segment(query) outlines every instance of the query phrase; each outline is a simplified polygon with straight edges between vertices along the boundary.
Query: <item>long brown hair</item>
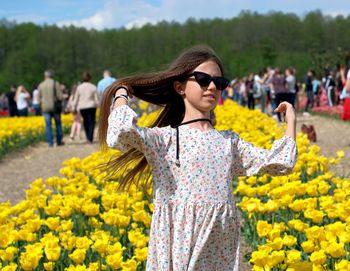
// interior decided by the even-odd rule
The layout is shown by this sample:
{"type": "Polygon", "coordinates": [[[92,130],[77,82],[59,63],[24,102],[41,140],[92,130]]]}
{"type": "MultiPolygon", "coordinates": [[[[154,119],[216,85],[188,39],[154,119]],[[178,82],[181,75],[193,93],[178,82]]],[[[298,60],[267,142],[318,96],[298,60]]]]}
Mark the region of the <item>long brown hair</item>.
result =
{"type": "MultiPolygon", "coordinates": [[[[147,102],[164,107],[158,117],[150,127],[162,127],[170,125],[173,126],[180,124],[184,117],[185,109],[185,105],[182,96],[178,94],[174,88],[174,82],[177,81],[183,82],[187,79],[189,74],[199,65],[204,62],[211,60],[217,63],[223,75],[224,75],[222,63],[216,54],[210,47],[203,45],[197,45],[186,50],[170,64],[168,69],[159,72],[140,75],[129,76],[118,80],[105,90],[102,98],[99,127],[99,138],[102,149],[106,149],[106,139],[111,101],[117,89],[121,86],[127,86],[129,93],[138,98],[147,102]]],[[[150,185],[150,179],[151,171],[144,154],[135,149],[131,149],[120,156],[112,157],[110,161],[104,165],[109,176],[113,176],[117,171],[122,170],[132,163],[136,162],[138,164],[124,176],[120,182],[119,190],[128,190],[132,183],[138,185],[142,176],[146,177],[147,182],[144,185],[150,185]]]]}

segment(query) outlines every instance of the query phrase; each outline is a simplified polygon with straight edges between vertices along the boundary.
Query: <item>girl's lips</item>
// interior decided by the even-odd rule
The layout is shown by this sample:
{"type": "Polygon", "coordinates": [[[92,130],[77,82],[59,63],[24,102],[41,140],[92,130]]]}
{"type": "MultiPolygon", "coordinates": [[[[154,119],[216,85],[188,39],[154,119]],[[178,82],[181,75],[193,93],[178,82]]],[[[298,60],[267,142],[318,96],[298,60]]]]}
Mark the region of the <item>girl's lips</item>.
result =
{"type": "Polygon", "coordinates": [[[203,97],[211,99],[215,99],[215,96],[213,95],[203,95],[203,97]]]}

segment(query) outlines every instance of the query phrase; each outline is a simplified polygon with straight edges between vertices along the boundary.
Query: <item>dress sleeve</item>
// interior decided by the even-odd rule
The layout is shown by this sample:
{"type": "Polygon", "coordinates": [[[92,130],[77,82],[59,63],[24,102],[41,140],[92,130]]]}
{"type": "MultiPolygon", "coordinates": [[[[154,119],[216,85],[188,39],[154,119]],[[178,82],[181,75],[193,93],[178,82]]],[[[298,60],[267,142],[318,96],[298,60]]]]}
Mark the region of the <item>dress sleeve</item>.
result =
{"type": "Polygon", "coordinates": [[[234,156],[233,167],[232,167],[234,175],[243,176],[249,176],[257,174],[284,175],[291,173],[295,165],[297,158],[297,148],[295,140],[289,136],[286,135],[279,139],[275,140],[270,150],[257,147],[245,141],[236,135],[232,137],[233,143],[233,148],[234,156]]]}
{"type": "Polygon", "coordinates": [[[144,154],[149,163],[155,160],[165,145],[166,138],[163,134],[162,129],[157,127],[151,128],[141,128],[137,126],[136,127],[137,115],[128,105],[123,105],[114,109],[111,113],[108,119],[108,126],[106,142],[110,148],[115,148],[123,152],[126,152],[132,148],[134,148],[144,154]]]}

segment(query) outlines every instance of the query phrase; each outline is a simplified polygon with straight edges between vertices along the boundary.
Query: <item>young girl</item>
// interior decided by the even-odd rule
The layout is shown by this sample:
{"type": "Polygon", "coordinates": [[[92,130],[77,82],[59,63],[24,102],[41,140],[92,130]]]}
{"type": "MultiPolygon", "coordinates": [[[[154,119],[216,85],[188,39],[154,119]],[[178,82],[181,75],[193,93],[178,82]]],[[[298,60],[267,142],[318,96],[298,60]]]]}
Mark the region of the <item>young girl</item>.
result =
{"type": "Polygon", "coordinates": [[[100,137],[101,143],[126,152],[109,166],[111,170],[118,170],[131,161],[138,161],[138,165],[121,181],[121,188],[127,188],[141,172],[147,171],[147,165],[152,166],[152,173],[154,210],[152,219],[149,248],[146,270],[171,270],[178,271],[209,270],[238,271],[240,221],[237,209],[232,197],[232,182],[233,176],[251,175],[259,173],[267,173],[275,175],[286,174],[292,171],[296,159],[295,128],[296,120],[293,108],[288,102],[282,102],[276,110],[286,113],[287,129],[286,135],[275,141],[270,151],[258,148],[244,141],[231,131],[216,131],[210,121],[210,113],[215,107],[221,92],[228,86],[229,81],[223,77],[223,68],[220,60],[210,48],[203,46],[196,46],[184,52],[173,62],[167,70],[157,73],[128,77],[115,82],[104,94],[101,108],[100,137]],[[131,96],[165,107],[151,128],[140,128],[135,125],[136,115],[127,104],[131,96]]]}

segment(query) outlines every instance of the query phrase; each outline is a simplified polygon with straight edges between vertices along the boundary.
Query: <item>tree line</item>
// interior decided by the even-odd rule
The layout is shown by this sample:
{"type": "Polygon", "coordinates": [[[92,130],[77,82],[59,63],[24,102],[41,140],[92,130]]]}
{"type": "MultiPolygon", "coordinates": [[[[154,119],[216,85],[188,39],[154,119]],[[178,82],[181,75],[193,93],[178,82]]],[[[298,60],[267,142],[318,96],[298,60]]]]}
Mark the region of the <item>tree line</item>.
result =
{"type": "Polygon", "coordinates": [[[31,23],[18,24],[0,19],[0,92],[6,92],[11,84],[25,84],[28,88],[42,80],[44,69],[51,69],[55,71],[57,79],[69,86],[80,80],[83,71],[90,71],[93,75],[93,81],[97,82],[101,77],[104,69],[110,69],[117,78],[139,72],[147,72],[162,69],[185,48],[202,43],[210,45],[223,60],[227,78],[240,77],[268,66],[284,68],[288,66],[295,66],[301,79],[308,69],[312,68],[320,73],[325,66],[334,68],[338,62],[343,64],[350,51],[350,16],[329,17],[317,10],[300,17],[291,13],[274,12],[264,15],[252,12],[244,11],[238,16],[230,19],[188,19],[185,23],[169,22],[164,21],[154,25],[146,25],[141,28],[128,30],[124,28],[99,31],[76,27],[58,27],[54,25],[39,26],[31,23]]]}

